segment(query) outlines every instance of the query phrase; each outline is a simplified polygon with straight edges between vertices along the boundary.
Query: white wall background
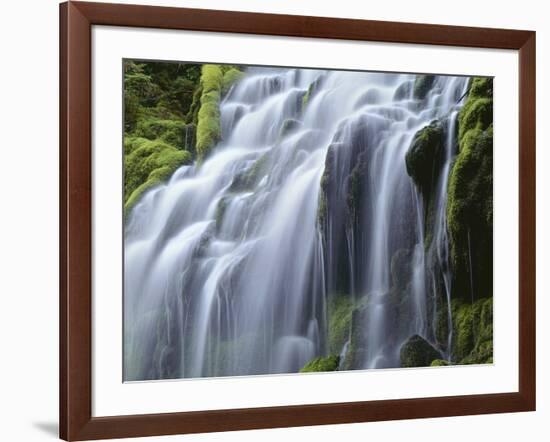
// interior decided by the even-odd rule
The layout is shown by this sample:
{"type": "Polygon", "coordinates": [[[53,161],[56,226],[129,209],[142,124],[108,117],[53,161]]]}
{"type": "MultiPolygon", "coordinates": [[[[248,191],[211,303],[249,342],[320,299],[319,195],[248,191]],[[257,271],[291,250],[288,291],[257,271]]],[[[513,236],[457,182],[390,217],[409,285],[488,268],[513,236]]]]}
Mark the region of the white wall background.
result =
{"type": "MultiPolygon", "coordinates": [[[[0,398],[2,417],[0,441],[43,441],[57,439],[58,336],[58,0],[5,1],[1,6],[0,45],[0,249],[0,337],[0,398]]],[[[544,312],[550,310],[550,280],[546,275],[545,264],[550,262],[548,229],[542,227],[550,223],[550,203],[543,190],[550,187],[550,174],[545,168],[550,167],[550,135],[547,130],[550,112],[544,102],[549,98],[548,78],[550,73],[550,31],[545,2],[534,0],[487,2],[476,0],[461,0],[456,2],[395,0],[382,2],[301,0],[174,0],[154,1],[150,4],[327,16],[479,26],[529,29],[537,31],[538,215],[538,252],[539,272],[537,278],[538,304],[538,412],[528,413],[329,426],[152,438],[146,440],[197,442],[218,441],[231,442],[301,440],[334,441],[393,440],[422,441],[440,439],[448,442],[489,440],[500,441],[515,441],[527,438],[533,441],[547,441],[550,416],[550,380],[546,374],[550,363],[550,321],[545,321],[544,312]]]]}

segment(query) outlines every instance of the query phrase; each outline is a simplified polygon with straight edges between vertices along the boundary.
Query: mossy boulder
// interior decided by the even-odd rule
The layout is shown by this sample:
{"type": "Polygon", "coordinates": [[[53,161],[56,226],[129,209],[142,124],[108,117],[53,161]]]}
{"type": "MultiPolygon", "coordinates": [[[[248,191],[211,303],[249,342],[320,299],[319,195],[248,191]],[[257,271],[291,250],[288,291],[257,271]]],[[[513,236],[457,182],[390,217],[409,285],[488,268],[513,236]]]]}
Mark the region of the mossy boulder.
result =
{"type": "Polygon", "coordinates": [[[337,371],[339,366],[339,362],[340,358],[336,355],[333,355],[325,357],[319,357],[314,359],[309,362],[301,369],[300,368],[300,373],[315,372],[324,372],[337,371]]]}
{"type": "Polygon", "coordinates": [[[442,123],[438,120],[434,120],[428,125],[418,131],[414,137],[405,159],[407,172],[425,196],[429,194],[439,174],[439,169],[444,142],[444,129],[442,123]]]}
{"type": "Polygon", "coordinates": [[[190,162],[192,157],[189,152],[180,150],[175,147],[160,140],[153,141],[142,138],[128,138],[125,142],[128,152],[125,156],[125,212],[128,212],[144,193],[146,191],[168,179],[177,168],[190,162]]]}
{"type": "Polygon", "coordinates": [[[458,299],[453,301],[452,307],[454,334],[452,358],[456,363],[465,364],[479,364],[492,363],[493,353],[493,308],[492,297],[479,300],[472,304],[458,299]]]}
{"type": "Polygon", "coordinates": [[[426,97],[428,93],[431,89],[435,81],[436,76],[432,75],[418,75],[415,79],[413,89],[413,95],[415,99],[422,100],[426,97]]]}
{"type": "Polygon", "coordinates": [[[493,264],[493,141],[492,78],[474,78],[471,82],[467,99],[459,115],[458,153],[450,173],[448,192],[447,215],[453,273],[453,296],[462,296],[468,299],[472,297],[478,298],[492,294],[493,264]]]}
{"type": "Polygon", "coordinates": [[[404,367],[423,367],[430,366],[433,360],[443,359],[441,355],[432,345],[419,335],[414,335],[405,342],[401,348],[400,352],[401,366],[404,367]]]}

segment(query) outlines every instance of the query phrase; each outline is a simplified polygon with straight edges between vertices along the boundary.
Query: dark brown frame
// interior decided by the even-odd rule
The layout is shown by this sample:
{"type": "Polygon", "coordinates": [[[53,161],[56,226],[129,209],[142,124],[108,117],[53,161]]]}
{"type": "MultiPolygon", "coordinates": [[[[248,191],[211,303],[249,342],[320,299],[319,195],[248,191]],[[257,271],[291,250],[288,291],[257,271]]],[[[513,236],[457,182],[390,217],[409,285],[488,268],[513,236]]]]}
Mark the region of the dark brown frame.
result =
{"type": "Polygon", "coordinates": [[[67,440],[81,440],[331,424],[526,411],[534,411],[536,405],[535,324],[535,32],[511,30],[267,14],[161,7],[77,2],[60,4],[60,438],[67,440]],[[92,245],[91,212],[92,191],[91,172],[91,25],[105,25],[339,39],[506,49],[519,51],[519,312],[519,391],[507,393],[309,405],[104,417],[92,417],[91,249],[92,245]]]}

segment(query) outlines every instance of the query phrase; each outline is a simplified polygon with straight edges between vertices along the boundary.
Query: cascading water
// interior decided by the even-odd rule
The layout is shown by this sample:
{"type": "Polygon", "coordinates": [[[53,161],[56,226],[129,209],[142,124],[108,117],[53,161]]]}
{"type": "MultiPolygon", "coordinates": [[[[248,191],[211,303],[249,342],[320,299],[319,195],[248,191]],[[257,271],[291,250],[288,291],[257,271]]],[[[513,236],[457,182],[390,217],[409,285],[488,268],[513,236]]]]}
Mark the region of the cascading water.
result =
{"type": "MultiPolygon", "coordinates": [[[[250,68],[243,79],[230,90],[220,106],[223,140],[203,164],[180,167],[166,184],[147,192],[131,212],[125,231],[125,380],[132,380],[298,372],[310,359],[328,354],[329,301],[337,293],[347,293],[356,300],[367,299],[369,308],[359,319],[362,356],[346,368],[399,367],[399,347],[408,336],[417,333],[436,345],[433,328],[434,302],[441,302],[434,292],[443,284],[450,317],[448,246],[445,211],[447,181],[454,153],[457,109],[469,79],[458,77],[438,77],[424,99],[413,97],[414,75],[287,69],[250,68]],[[405,156],[417,131],[435,119],[445,119],[447,123],[444,161],[438,176],[431,246],[425,248],[425,202],[405,169],[405,156]],[[392,295],[392,266],[400,249],[413,250],[409,264],[412,320],[402,331],[393,332],[395,312],[388,302],[392,295]]],[[[351,346],[349,338],[339,351],[341,364],[351,346]]],[[[444,348],[451,348],[451,331],[444,348]]]]}

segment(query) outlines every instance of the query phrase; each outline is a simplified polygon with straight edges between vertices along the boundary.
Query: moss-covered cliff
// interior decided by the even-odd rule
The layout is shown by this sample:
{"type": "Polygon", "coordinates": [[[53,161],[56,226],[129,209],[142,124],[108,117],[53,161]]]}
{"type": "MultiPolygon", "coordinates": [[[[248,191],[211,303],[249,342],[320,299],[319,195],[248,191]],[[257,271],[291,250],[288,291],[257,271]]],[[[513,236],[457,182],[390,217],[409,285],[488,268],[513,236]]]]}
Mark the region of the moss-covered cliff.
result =
{"type": "Polygon", "coordinates": [[[219,104],[222,97],[244,74],[237,66],[223,65],[207,65],[159,62],[143,62],[127,60],[124,64],[124,162],[125,166],[124,187],[125,213],[129,211],[146,191],[167,180],[177,168],[192,161],[204,159],[221,137],[219,104]]]}
{"type": "Polygon", "coordinates": [[[458,153],[450,174],[447,209],[448,228],[450,236],[451,260],[453,271],[453,297],[461,297],[467,299],[478,299],[492,295],[493,261],[492,257],[493,247],[493,84],[492,78],[472,78],[466,101],[459,115],[458,153]]]}

